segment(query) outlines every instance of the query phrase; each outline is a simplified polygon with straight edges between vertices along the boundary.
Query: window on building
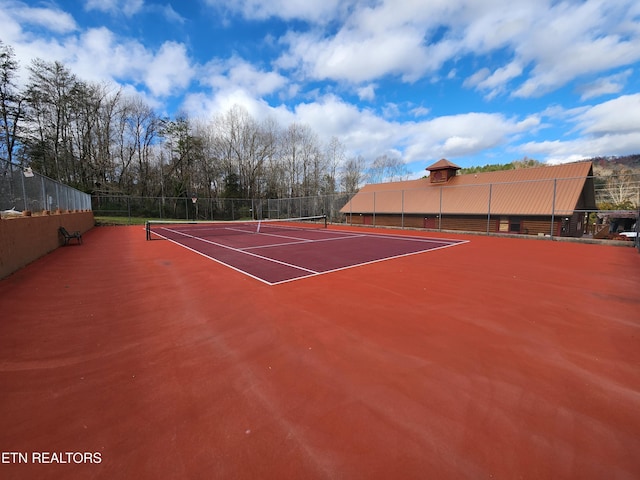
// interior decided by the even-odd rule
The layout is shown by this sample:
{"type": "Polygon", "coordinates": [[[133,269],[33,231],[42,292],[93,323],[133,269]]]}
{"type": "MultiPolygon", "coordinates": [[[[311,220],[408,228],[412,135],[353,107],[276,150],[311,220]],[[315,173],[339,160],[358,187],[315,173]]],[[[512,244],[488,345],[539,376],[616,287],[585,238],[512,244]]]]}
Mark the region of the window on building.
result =
{"type": "Polygon", "coordinates": [[[521,218],[519,217],[510,217],[509,220],[509,231],[512,232],[520,232],[521,228],[521,218]]]}

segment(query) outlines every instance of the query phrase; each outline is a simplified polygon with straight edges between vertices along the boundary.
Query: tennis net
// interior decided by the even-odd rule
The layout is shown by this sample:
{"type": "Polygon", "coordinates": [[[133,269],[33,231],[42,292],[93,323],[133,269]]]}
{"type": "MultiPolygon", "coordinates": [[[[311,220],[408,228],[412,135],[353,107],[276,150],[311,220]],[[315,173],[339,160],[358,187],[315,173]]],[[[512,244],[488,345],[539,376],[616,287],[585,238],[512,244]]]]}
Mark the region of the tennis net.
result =
{"type": "Polygon", "coordinates": [[[145,223],[146,240],[173,238],[188,236],[202,238],[238,234],[265,234],[304,229],[319,229],[327,227],[327,215],[280,219],[249,220],[237,221],[186,221],[150,220],[145,223]]]}

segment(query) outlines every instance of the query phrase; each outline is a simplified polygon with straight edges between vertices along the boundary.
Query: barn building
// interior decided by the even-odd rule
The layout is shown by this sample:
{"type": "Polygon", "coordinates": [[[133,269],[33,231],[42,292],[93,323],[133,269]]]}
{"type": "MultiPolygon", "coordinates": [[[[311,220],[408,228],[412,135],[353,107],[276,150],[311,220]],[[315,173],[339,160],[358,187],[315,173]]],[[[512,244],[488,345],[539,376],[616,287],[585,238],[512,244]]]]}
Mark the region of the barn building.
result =
{"type": "Polygon", "coordinates": [[[581,237],[586,230],[586,220],[588,213],[596,210],[592,163],[588,161],[549,166],[461,175],[457,174],[460,167],[443,158],[427,168],[429,176],[416,180],[364,185],[340,211],[346,223],[354,224],[500,233],[581,237]]]}

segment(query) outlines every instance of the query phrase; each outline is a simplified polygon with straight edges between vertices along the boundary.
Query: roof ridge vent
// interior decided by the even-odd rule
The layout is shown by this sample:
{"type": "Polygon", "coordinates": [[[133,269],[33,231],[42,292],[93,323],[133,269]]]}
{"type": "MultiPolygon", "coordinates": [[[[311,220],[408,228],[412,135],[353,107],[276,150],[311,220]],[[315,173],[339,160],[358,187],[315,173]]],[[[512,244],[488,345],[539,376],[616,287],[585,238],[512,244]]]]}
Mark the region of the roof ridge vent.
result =
{"type": "Polygon", "coordinates": [[[430,173],[429,178],[431,183],[443,183],[447,182],[450,178],[454,177],[461,168],[455,164],[443,158],[437,162],[426,168],[430,173]]]}

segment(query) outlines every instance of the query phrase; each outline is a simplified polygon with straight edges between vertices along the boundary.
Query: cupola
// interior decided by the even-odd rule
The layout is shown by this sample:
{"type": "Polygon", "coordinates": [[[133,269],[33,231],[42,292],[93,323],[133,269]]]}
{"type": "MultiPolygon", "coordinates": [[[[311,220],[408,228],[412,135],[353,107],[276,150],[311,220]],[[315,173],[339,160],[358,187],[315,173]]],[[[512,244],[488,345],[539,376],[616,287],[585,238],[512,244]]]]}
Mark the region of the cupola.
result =
{"type": "Polygon", "coordinates": [[[457,174],[457,170],[462,168],[444,158],[426,168],[430,173],[429,178],[431,183],[444,183],[457,174]]]}

